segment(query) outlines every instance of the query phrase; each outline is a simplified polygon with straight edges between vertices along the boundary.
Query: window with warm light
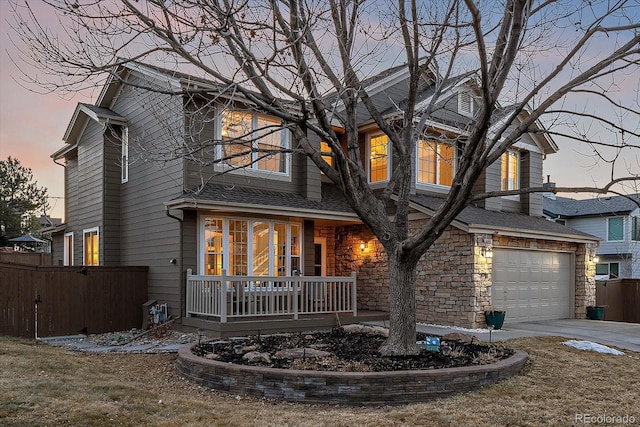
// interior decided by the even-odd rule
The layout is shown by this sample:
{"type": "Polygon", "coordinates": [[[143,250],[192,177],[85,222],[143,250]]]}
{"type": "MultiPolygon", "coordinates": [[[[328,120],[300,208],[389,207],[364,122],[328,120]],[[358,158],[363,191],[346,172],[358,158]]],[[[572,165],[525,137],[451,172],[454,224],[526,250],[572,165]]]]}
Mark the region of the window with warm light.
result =
{"type": "Polygon", "coordinates": [[[301,226],[297,223],[251,219],[240,219],[205,217],[203,221],[204,251],[204,274],[211,275],[220,275],[224,269],[231,275],[282,276],[292,275],[301,268],[300,259],[301,226]]]}
{"type": "Polygon", "coordinates": [[[369,138],[368,149],[369,161],[368,166],[369,178],[369,182],[377,182],[389,180],[389,146],[388,137],[383,134],[381,135],[373,136],[369,138]]]}
{"type": "Polygon", "coordinates": [[[519,189],[519,152],[510,150],[502,154],[501,159],[501,191],[515,190],[519,189]]]}
{"type": "Polygon", "coordinates": [[[229,110],[223,110],[220,115],[220,136],[223,143],[220,147],[218,155],[223,162],[234,167],[241,167],[246,169],[284,174],[288,173],[288,155],[282,151],[287,149],[289,145],[289,132],[283,128],[280,120],[255,113],[229,110]]]}
{"type": "Polygon", "coordinates": [[[320,150],[322,158],[329,166],[333,166],[333,156],[332,151],[330,146],[327,142],[323,141],[321,141],[320,146],[320,150]]]}
{"type": "Polygon", "coordinates": [[[95,266],[99,265],[99,228],[94,228],[92,229],[88,229],[83,231],[84,238],[83,241],[83,258],[85,266],[95,266]]]}
{"type": "Polygon", "coordinates": [[[455,149],[453,145],[434,141],[419,140],[417,146],[418,153],[417,160],[417,179],[419,183],[439,185],[450,187],[452,184],[455,171],[455,149]]]}

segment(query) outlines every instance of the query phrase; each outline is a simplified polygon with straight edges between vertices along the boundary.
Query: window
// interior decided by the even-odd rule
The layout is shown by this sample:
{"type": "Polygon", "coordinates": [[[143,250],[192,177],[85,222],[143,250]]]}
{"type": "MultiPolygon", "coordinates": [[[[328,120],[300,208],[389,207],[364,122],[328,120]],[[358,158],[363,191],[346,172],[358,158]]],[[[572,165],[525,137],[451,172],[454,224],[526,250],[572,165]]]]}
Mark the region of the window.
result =
{"type": "Polygon", "coordinates": [[[330,146],[327,142],[323,141],[321,141],[320,146],[320,151],[323,159],[328,165],[333,167],[333,156],[332,151],[330,146]]]}
{"type": "Polygon", "coordinates": [[[429,141],[419,140],[417,145],[418,153],[417,159],[418,163],[417,174],[418,183],[434,184],[451,187],[455,170],[455,149],[453,145],[434,141],[429,141]]]}
{"type": "Polygon", "coordinates": [[[74,238],[73,232],[65,233],[64,236],[63,260],[63,266],[70,266],[74,265],[73,253],[74,249],[73,244],[73,236],[74,238]]]}
{"type": "Polygon", "coordinates": [[[293,275],[294,270],[300,271],[300,225],[295,223],[245,219],[238,219],[206,217],[203,221],[204,231],[204,261],[203,266],[204,274],[211,275],[220,275],[224,269],[231,275],[282,276],[293,275]]]}
{"type": "Polygon", "coordinates": [[[474,110],[473,98],[469,92],[458,92],[458,112],[462,115],[469,116],[473,116],[474,110]]]}
{"type": "Polygon", "coordinates": [[[121,143],[121,183],[125,183],[128,182],[129,171],[128,167],[129,161],[129,151],[128,130],[127,126],[122,128],[121,143]]]}
{"type": "Polygon", "coordinates": [[[624,241],[624,221],[623,217],[613,217],[607,219],[607,241],[624,241]]]}
{"type": "Polygon", "coordinates": [[[388,137],[383,134],[370,137],[368,146],[369,156],[368,170],[369,174],[369,182],[379,182],[388,180],[390,172],[389,170],[390,166],[389,161],[389,146],[388,137]]]}
{"type": "Polygon", "coordinates": [[[268,172],[280,173],[284,174],[288,173],[288,156],[281,151],[289,147],[289,133],[283,127],[279,120],[262,115],[246,112],[224,110],[220,116],[220,132],[221,140],[226,143],[221,145],[218,155],[226,164],[236,167],[268,172]]]}
{"type": "Polygon", "coordinates": [[[515,190],[519,189],[519,153],[515,151],[510,150],[502,154],[501,159],[501,191],[515,190]]]}
{"type": "Polygon", "coordinates": [[[619,263],[613,263],[598,263],[596,266],[596,276],[605,276],[610,279],[619,278],[619,263]]]}
{"type": "Polygon", "coordinates": [[[95,266],[99,265],[99,230],[96,226],[96,228],[84,230],[83,233],[84,237],[83,242],[83,257],[85,266],[95,266]]]}
{"type": "Polygon", "coordinates": [[[633,241],[640,241],[640,217],[632,217],[632,235],[631,237],[633,241]]]}

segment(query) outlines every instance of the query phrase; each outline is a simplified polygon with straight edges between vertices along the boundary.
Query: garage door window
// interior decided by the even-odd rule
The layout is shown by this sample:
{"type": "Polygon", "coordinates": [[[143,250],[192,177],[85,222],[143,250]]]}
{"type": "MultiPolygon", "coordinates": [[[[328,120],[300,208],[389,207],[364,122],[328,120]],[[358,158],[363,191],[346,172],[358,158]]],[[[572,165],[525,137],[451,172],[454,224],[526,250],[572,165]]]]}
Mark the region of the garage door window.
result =
{"type": "Polygon", "coordinates": [[[613,218],[608,218],[608,228],[607,241],[620,241],[624,240],[624,223],[622,217],[615,217],[613,218]]]}

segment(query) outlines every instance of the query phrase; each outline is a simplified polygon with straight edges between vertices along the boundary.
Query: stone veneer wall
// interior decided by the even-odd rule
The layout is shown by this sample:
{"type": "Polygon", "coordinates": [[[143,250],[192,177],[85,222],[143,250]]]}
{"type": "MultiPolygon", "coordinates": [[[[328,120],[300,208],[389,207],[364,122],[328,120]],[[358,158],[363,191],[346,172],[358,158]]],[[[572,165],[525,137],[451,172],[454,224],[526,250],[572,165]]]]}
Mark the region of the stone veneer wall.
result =
{"type": "MultiPolygon", "coordinates": [[[[597,245],[484,234],[470,234],[450,226],[443,235],[420,260],[417,267],[416,312],[418,322],[450,325],[471,328],[485,327],[484,312],[491,307],[492,258],[486,257],[483,248],[500,247],[575,252],[575,318],[586,318],[586,306],[595,305],[595,264],[592,260],[595,256],[597,245]]],[[[387,257],[382,247],[364,225],[335,228],[335,275],[349,275],[355,271],[358,279],[358,308],[366,310],[389,311],[387,257]],[[364,252],[359,248],[362,241],[367,245],[364,252]]],[[[423,226],[425,220],[414,220],[411,224],[412,229],[423,226]]]]}
{"type": "Polygon", "coordinates": [[[575,303],[574,318],[586,318],[586,306],[595,305],[595,262],[592,261],[596,255],[597,244],[584,244],[568,242],[521,238],[498,235],[493,238],[493,243],[494,247],[531,249],[536,250],[566,251],[575,253],[575,303]]]}

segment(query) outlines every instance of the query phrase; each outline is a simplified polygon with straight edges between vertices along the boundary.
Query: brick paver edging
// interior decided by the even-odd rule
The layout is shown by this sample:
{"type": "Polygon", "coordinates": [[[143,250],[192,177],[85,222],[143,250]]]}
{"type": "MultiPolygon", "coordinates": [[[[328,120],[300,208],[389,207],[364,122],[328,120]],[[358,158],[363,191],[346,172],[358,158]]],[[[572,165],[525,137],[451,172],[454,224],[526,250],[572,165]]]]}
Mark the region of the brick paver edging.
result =
{"type": "Polygon", "coordinates": [[[518,350],[510,357],[492,364],[466,367],[424,370],[381,372],[339,372],[292,370],[248,366],[210,360],[194,355],[191,350],[193,344],[182,346],[178,353],[177,366],[178,373],[188,380],[209,388],[232,394],[299,402],[356,405],[393,405],[425,401],[453,394],[477,389],[506,379],[520,372],[527,359],[527,352],[518,350]]]}

